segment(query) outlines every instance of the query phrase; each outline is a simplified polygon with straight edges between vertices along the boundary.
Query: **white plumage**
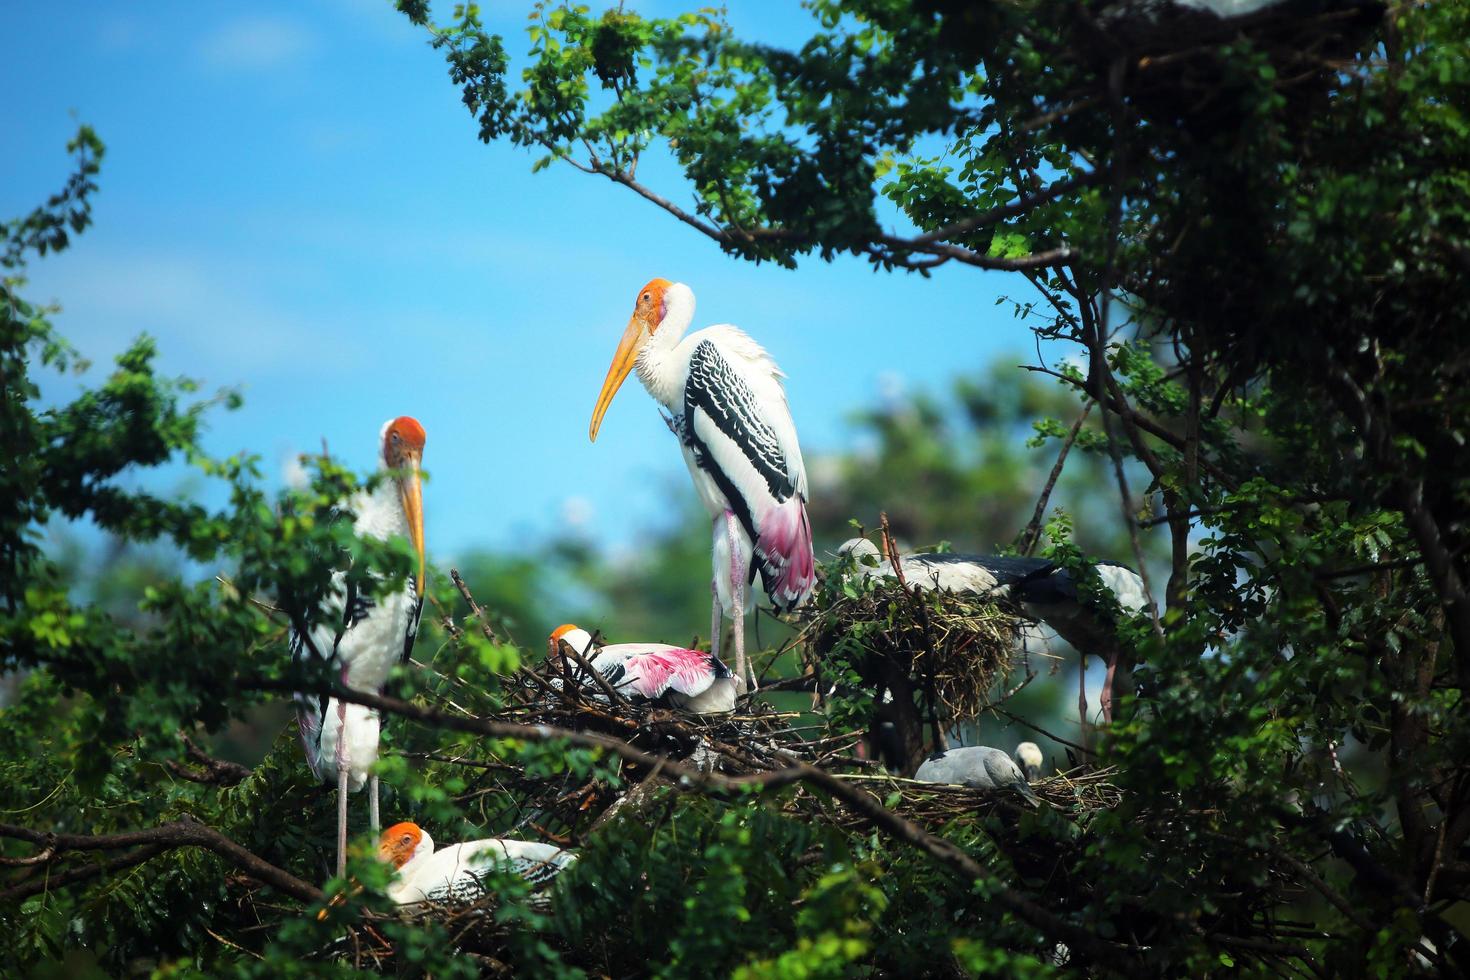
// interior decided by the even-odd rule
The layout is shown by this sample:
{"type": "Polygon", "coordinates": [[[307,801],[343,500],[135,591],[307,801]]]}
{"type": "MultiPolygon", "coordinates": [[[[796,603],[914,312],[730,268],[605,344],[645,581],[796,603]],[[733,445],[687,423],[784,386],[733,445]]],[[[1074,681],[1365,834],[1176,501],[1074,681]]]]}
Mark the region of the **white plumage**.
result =
{"type": "Polygon", "coordinates": [[[485,879],[487,873],[497,869],[510,871],[536,884],[548,882],[575,861],[575,852],[543,843],[493,838],[448,845],[436,851],[429,833],[412,822],[402,822],[383,832],[379,846],[379,857],[396,868],[397,874],[387,890],[387,896],[400,905],[421,902],[471,902],[486,894],[485,879]]]}
{"type": "Polygon", "coordinates": [[[1041,750],[1035,742],[1025,741],[1018,744],[1015,753],[1015,760],[1028,783],[1036,781],[1040,776],[1044,760],[1041,750]]]}

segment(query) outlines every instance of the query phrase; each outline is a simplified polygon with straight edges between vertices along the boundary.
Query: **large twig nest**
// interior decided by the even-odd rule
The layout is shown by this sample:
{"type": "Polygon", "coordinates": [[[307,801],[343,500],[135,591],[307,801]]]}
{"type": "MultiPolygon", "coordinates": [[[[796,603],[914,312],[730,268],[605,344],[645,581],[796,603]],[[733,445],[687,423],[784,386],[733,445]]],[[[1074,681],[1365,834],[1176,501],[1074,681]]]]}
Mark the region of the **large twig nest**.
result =
{"type": "Polygon", "coordinates": [[[990,693],[1009,671],[1024,622],[1002,597],[938,590],[919,590],[901,585],[895,578],[866,575],[848,559],[828,567],[827,577],[816,597],[807,631],[814,650],[824,663],[853,668],[868,684],[874,681],[873,659],[887,660],[908,672],[920,692],[932,681],[938,710],[945,725],[973,719],[990,703],[990,693]]]}

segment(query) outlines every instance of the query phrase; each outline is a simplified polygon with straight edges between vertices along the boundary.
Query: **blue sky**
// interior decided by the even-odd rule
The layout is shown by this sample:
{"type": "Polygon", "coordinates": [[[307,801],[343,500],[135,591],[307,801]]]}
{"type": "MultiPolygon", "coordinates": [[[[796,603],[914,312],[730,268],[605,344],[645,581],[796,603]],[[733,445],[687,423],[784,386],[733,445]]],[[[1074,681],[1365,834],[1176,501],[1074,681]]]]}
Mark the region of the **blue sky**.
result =
{"type": "MultiPolygon", "coordinates": [[[[670,484],[688,492],[681,456],[646,394],[631,380],[610,411],[595,447],[585,435],[595,396],[639,286],[656,274],[689,283],[698,295],[696,323],[735,322],[765,344],[787,372],[790,398],[807,458],[852,446],[848,415],[902,385],[938,386],[1003,354],[1031,350],[1030,336],[994,298],[1027,291],[1018,278],[944,267],[933,278],[875,273],[862,261],[807,262],[796,272],[742,263],[622,188],[559,166],[531,175],[532,154],[506,145],[482,145],[437,52],[386,0],[326,0],[316,3],[0,5],[0,33],[8,38],[0,112],[8,149],[0,158],[0,217],[22,214],[60,186],[71,164],[62,148],[80,120],[92,124],[109,146],[92,228],[67,253],[32,264],[30,298],[63,303],[57,325],[95,363],[94,378],[141,331],[158,338],[163,371],[243,390],[244,409],[214,413],[205,445],[214,454],[255,451],[276,483],[294,453],[323,444],[358,469],[372,466],[378,425],[393,414],[414,414],[427,428],[426,532],[441,559],[473,546],[531,547],[568,519],[599,540],[625,544],[637,529],[664,517],[670,484]]],[[[809,31],[808,16],[794,4],[731,0],[730,19],[740,34],[774,43],[797,42],[809,31]]],[[[487,4],[487,20],[522,54],[529,1],[487,4]]],[[[659,189],[681,203],[689,198],[672,173],[663,173],[659,189]]],[[[647,13],[675,13],[680,3],[629,3],[647,13]]]]}

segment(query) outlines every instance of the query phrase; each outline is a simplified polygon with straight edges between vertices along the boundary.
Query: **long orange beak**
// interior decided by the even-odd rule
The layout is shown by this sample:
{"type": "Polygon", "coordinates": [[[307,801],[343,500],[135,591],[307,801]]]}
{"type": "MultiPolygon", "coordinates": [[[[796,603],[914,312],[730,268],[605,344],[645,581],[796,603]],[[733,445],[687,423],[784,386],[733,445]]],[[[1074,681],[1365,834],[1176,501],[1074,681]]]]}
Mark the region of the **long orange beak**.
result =
{"type": "Polygon", "coordinates": [[[589,432],[590,439],[595,442],[603,418],[617,392],[636,363],[638,353],[650,333],[646,321],[636,313],[630,320],[617,349],[603,385],[590,423],[589,432]]]}
{"type": "Polygon", "coordinates": [[[420,595],[424,594],[426,567],[425,546],[423,525],[422,492],[420,473],[420,456],[416,453],[409,453],[407,459],[410,470],[408,474],[399,477],[399,487],[404,512],[408,520],[411,540],[418,557],[418,568],[417,589],[420,595]]]}

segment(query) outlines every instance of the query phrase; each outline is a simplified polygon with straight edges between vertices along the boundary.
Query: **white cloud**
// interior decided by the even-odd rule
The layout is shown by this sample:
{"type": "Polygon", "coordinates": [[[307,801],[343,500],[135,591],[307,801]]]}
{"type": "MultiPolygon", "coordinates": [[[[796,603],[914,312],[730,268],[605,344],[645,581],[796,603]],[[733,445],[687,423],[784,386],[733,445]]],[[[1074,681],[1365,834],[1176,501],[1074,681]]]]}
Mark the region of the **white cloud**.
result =
{"type": "Polygon", "coordinates": [[[907,379],[902,373],[892,370],[884,370],[877,376],[877,383],[879,398],[885,403],[890,405],[900,401],[905,395],[907,388],[907,379]]]}
{"type": "Polygon", "coordinates": [[[312,48],[313,40],[309,32],[299,24],[282,18],[256,16],[237,19],[222,26],[206,36],[199,42],[198,53],[205,64],[212,68],[233,71],[264,71],[280,67],[301,57],[312,48]]]}
{"type": "Polygon", "coordinates": [[[120,350],[142,331],[155,336],[168,362],[188,365],[189,373],[213,383],[225,383],[271,371],[315,376],[352,369],[361,361],[361,348],[348,342],[342,325],[317,322],[282,309],[264,290],[246,286],[252,277],[239,264],[173,253],[149,253],[136,250],[127,253],[78,251],[36,271],[32,278],[38,296],[56,296],[64,299],[64,316],[57,322],[61,333],[99,362],[120,350]]]}
{"type": "Polygon", "coordinates": [[[582,529],[587,527],[590,523],[594,514],[594,506],[588,498],[581,496],[572,496],[564,499],[561,505],[560,521],[566,529],[582,529]]]}

